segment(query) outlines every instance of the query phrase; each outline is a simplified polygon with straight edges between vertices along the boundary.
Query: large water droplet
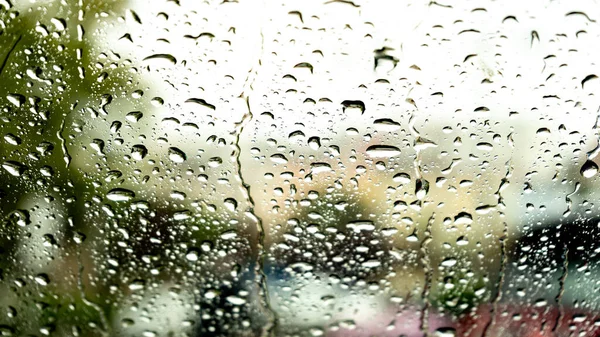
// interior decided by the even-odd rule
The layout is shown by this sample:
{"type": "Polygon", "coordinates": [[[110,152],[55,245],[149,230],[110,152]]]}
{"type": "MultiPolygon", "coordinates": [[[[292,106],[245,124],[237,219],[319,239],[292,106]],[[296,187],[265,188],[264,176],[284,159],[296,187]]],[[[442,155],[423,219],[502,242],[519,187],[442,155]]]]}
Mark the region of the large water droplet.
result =
{"type": "Polygon", "coordinates": [[[366,151],[369,156],[374,157],[391,157],[399,155],[401,153],[400,149],[394,146],[384,145],[374,145],[369,147],[368,147],[366,151]]]}
{"type": "Polygon", "coordinates": [[[179,149],[175,147],[170,147],[168,151],[168,153],[169,159],[176,163],[181,163],[185,161],[187,157],[185,153],[179,149]]]}
{"type": "Polygon", "coordinates": [[[3,168],[9,173],[14,176],[18,177],[20,176],[26,171],[27,167],[21,163],[20,162],[12,161],[7,161],[2,164],[3,168]]]}
{"type": "Polygon", "coordinates": [[[434,334],[435,337],[455,337],[456,335],[456,330],[453,328],[447,327],[443,327],[438,329],[437,329],[434,334]]]}
{"type": "Polygon", "coordinates": [[[581,175],[586,178],[590,178],[594,176],[598,173],[598,166],[594,161],[588,160],[583,164],[583,165],[580,170],[581,175]]]}
{"type": "Polygon", "coordinates": [[[133,159],[138,160],[142,160],[148,153],[148,152],[147,148],[143,145],[137,144],[139,145],[136,145],[132,146],[132,152],[131,150],[132,157],[133,159]]]}
{"type": "Polygon", "coordinates": [[[126,201],[128,201],[135,197],[135,193],[133,191],[121,188],[116,188],[109,191],[106,196],[109,200],[117,202],[126,201]]]}

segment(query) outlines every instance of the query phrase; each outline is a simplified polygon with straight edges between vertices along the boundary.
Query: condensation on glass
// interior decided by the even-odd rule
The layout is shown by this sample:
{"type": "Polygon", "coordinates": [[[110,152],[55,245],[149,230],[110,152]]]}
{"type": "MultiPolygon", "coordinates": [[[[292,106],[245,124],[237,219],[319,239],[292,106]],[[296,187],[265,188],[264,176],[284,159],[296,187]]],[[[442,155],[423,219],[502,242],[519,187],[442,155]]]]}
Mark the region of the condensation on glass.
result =
{"type": "Polygon", "coordinates": [[[591,337],[600,335],[600,232],[598,152],[600,4],[594,1],[472,1],[318,0],[296,1],[210,0],[0,0],[0,336],[386,336],[423,337],[572,336],[591,337]]]}

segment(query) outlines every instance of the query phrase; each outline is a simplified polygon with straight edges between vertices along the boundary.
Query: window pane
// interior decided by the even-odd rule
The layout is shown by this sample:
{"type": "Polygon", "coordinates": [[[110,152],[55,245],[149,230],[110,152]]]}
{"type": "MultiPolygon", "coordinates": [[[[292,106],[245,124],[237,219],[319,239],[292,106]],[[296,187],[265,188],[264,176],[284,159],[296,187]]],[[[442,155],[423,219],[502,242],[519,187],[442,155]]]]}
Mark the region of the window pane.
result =
{"type": "Polygon", "coordinates": [[[599,104],[598,4],[593,1],[458,1],[452,2],[337,0],[276,1],[112,0],[0,0],[0,218],[0,335],[111,336],[595,336],[600,333],[600,287],[598,198],[599,104]]]}

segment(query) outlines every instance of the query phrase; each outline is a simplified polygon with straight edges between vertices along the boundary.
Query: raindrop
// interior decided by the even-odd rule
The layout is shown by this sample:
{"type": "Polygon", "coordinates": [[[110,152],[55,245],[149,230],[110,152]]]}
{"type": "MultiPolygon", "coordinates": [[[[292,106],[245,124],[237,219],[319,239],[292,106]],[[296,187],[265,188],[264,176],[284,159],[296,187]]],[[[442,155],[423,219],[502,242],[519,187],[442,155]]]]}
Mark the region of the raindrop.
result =
{"type": "Polygon", "coordinates": [[[385,157],[392,157],[397,156],[401,153],[400,149],[394,146],[384,145],[374,145],[367,148],[366,152],[369,156],[374,157],[380,158],[385,157]]]}
{"type": "Polygon", "coordinates": [[[401,127],[400,123],[397,122],[391,119],[384,118],[386,119],[378,119],[374,121],[375,128],[380,131],[389,132],[398,131],[401,127]]]}
{"type": "Polygon", "coordinates": [[[417,199],[421,200],[424,199],[427,194],[429,190],[429,182],[426,180],[421,178],[416,180],[415,192],[417,199]]]}
{"type": "Polygon", "coordinates": [[[410,183],[411,179],[409,174],[405,173],[399,173],[393,176],[393,181],[397,183],[406,184],[410,183]]]}
{"type": "Polygon", "coordinates": [[[343,107],[343,112],[348,113],[355,111],[362,115],[365,111],[365,103],[359,100],[345,100],[341,103],[343,107]]]}
{"type": "Polygon", "coordinates": [[[380,266],[381,264],[382,263],[378,260],[370,260],[366,261],[361,264],[363,267],[370,268],[375,268],[380,266]]]}
{"type": "Polygon", "coordinates": [[[34,278],[35,280],[39,285],[46,286],[50,283],[50,280],[47,274],[41,273],[43,274],[39,274],[34,278]]]}
{"type": "Polygon", "coordinates": [[[145,281],[140,279],[137,279],[132,282],[128,286],[130,290],[135,291],[140,290],[144,288],[146,282],[145,281]]]}
{"type": "Polygon", "coordinates": [[[190,98],[185,101],[185,103],[192,103],[197,104],[204,107],[211,109],[209,110],[214,110],[216,109],[215,105],[208,103],[206,100],[198,98],[190,98]]]}
{"type": "Polygon", "coordinates": [[[447,327],[443,327],[437,329],[434,334],[435,337],[455,337],[456,335],[456,330],[453,328],[447,327]]]}
{"type": "Polygon", "coordinates": [[[321,145],[320,138],[318,137],[310,137],[308,140],[308,144],[310,148],[314,150],[318,150],[319,149],[321,145]]]}
{"type": "Polygon", "coordinates": [[[583,177],[587,178],[591,178],[595,176],[598,172],[598,166],[594,161],[588,160],[581,166],[580,173],[583,177]]]}
{"type": "Polygon", "coordinates": [[[106,196],[109,200],[117,202],[128,201],[135,197],[135,193],[133,191],[121,188],[114,188],[108,192],[106,196]]]}
{"type": "Polygon", "coordinates": [[[164,105],[164,100],[160,97],[155,97],[151,99],[151,104],[156,107],[160,107],[160,106],[164,105]]]}
{"type": "Polygon", "coordinates": [[[143,113],[140,111],[133,111],[129,113],[128,113],[125,118],[130,122],[135,123],[139,121],[143,116],[143,113]]]}
{"type": "Polygon", "coordinates": [[[211,159],[210,157],[208,164],[209,166],[214,168],[219,167],[222,163],[223,162],[222,158],[218,157],[212,157],[211,159]]]}
{"type": "Polygon", "coordinates": [[[280,154],[275,154],[271,156],[270,157],[271,161],[278,164],[286,164],[288,161],[286,157],[284,155],[280,154]]]}
{"type": "Polygon", "coordinates": [[[456,265],[457,263],[457,259],[453,258],[446,258],[441,262],[441,266],[446,267],[452,267],[456,265]]]}
{"type": "Polygon", "coordinates": [[[321,173],[328,172],[332,170],[331,166],[327,163],[319,162],[315,163],[311,163],[311,172],[316,174],[321,173]]]}
{"type": "Polygon", "coordinates": [[[147,61],[147,62],[157,66],[170,65],[174,65],[177,63],[177,59],[172,55],[170,54],[154,54],[144,58],[143,61],[147,61]]]}
{"type": "Polygon", "coordinates": [[[185,256],[188,261],[194,262],[198,260],[199,259],[200,251],[198,248],[190,248],[187,252],[185,256]]]}
{"type": "Polygon", "coordinates": [[[228,210],[232,212],[235,211],[238,205],[237,201],[235,199],[231,198],[226,198],[224,201],[224,205],[228,210]]]}
{"type": "Polygon", "coordinates": [[[229,240],[233,239],[237,237],[237,233],[235,231],[231,230],[232,231],[227,231],[221,234],[220,237],[225,240],[229,240]]]}
{"type": "Polygon", "coordinates": [[[22,94],[10,93],[12,94],[8,94],[7,97],[8,101],[17,107],[19,107],[23,104],[24,104],[26,100],[25,96],[21,95],[22,94]]]}
{"type": "Polygon", "coordinates": [[[3,168],[9,173],[14,176],[18,177],[22,175],[27,169],[27,167],[21,163],[16,161],[5,161],[2,165],[3,168]]]}
{"type": "Polygon", "coordinates": [[[18,137],[11,133],[9,133],[5,135],[4,138],[6,142],[12,145],[20,145],[22,141],[21,138],[18,137]]]}
{"type": "Polygon", "coordinates": [[[175,147],[170,147],[168,150],[168,156],[170,160],[176,163],[181,163],[185,161],[187,157],[186,156],[184,152],[179,149],[175,147]]]}
{"type": "Polygon", "coordinates": [[[136,145],[132,146],[131,155],[132,153],[132,158],[136,160],[141,160],[145,158],[148,153],[148,152],[147,148],[143,145],[137,144],[139,145],[136,145]]]}
{"type": "Polygon", "coordinates": [[[225,299],[230,303],[234,305],[242,305],[246,303],[246,300],[240,297],[236,296],[229,296],[225,299]]]}

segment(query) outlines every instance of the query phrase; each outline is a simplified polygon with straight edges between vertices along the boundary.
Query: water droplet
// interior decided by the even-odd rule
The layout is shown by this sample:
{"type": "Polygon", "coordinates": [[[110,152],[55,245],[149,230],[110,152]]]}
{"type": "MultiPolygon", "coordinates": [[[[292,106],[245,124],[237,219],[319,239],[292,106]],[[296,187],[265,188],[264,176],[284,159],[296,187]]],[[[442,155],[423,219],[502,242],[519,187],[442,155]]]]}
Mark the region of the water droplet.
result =
{"type": "Polygon", "coordinates": [[[12,161],[5,161],[2,165],[3,168],[9,173],[14,176],[18,177],[22,175],[27,169],[27,167],[21,163],[20,162],[12,161]]]}
{"type": "Polygon", "coordinates": [[[226,299],[228,302],[234,305],[242,305],[246,303],[246,300],[240,297],[236,296],[228,296],[226,299]]]}
{"type": "Polygon", "coordinates": [[[185,101],[185,103],[190,103],[197,104],[201,106],[205,107],[211,110],[216,110],[216,106],[207,102],[206,100],[198,98],[190,98],[185,101]]]}
{"type": "Polygon", "coordinates": [[[186,257],[187,260],[193,262],[197,261],[199,258],[200,252],[198,248],[190,248],[187,252],[185,257],[186,257]]]}
{"type": "Polygon", "coordinates": [[[410,183],[411,179],[409,174],[405,173],[399,173],[393,176],[393,181],[397,183],[406,184],[410,183]]]}
{"type": "Polygon", "coordinates": [[[121,188],[116,188],[109,191],[106,196],[109,200],[117,202],[126,201],[128,201],[135,197],[135,193],[133,191],[121,188]]]}
{"type": "Polygon", "coordinates": [[[218,157],[213,157],[211,158],[210,158],[208,163],[209,167],[215,168],[221,165],[223,161],[222,158],[218,157]]]}
{"type": "Polygon", "coordinates": [[[227,231],[221,234],[220,237],[225,240],[229,240],[233,239],[237,237],[237,233],[235,231],[231,230],[232,231],[227,231]]]}
{"type": "Polygon", "coordinates": [[[583,165],[580,170],[580,173],[583,177],[588,178],[594,177],[598,172],[598,166],[594,161],[588,160],[583,164],[583,165]]]}
{"type": "Polygon", "coordinates": [[[331,166],[327,163],[322,162],[318,162],[316,163],[312,163],[311,166],[311,172],[316,174],[321,173],[328,172],[332,170],[331,166]]]}
{"type": "Polygon", "coordinates": [[[8,94],[7,97],[8,101],[17,107],[19,107],[23,104],[24,104],[26,100],[25,96],[21,95],[22,94],[10,93],[12,94],[8,94]]]}
{"type": "Polygon", "coordinates": [[[434,334],[435,337],[455,337],[456,335],[456,331],[454,328],[448,327],[443,327],[437,329],[434,334]]]}
{"type": "Polygon", "coordinates": [[[400,123],[397,122],[391,119],[385,118],[383,119],[378,119],[374,121],[375,129],[380,131],[387,132],[391,132],[399,130],[401,127],[400,123]]]}
{"type": "Polygon", "coordinates": [[[381,262],[377,260],[370,260],[366,261],[361,264],[363,267],[370,268],[375,268],[380,266],[381,264],[381,262]]]}
{"type": "Polygon", "coordinates": [[[139,121],[143,116],[143,113],[140,111],[133,111],[129,113],[128,113],[125,118],[130,122],[135,123],[139,121]]]}
{"type": "Polygon", "coordinates": [[[54,28],[58,31],[63,31],[65,30],[67,25],[65,19],[59,18],[53,18],[49,21],[56,27],[54,28]]]}
{"type": "Polygon", "coordinates": [[[236,210],[238,204],[236,200],[232,198],[226,198],[224,201],[224,205],[228,210],[233,212],[234,211],[236,210]]]}
{"type": "Polygon", "coordinates": [[[473,222],[472,215],[466,212],[460,212],[459,214],[455,216],[454,220],[455,224],[460,225],[467,225],[472,223],[473,222]]]}
{"type": "Polygon", "coordinates": [[[145,281],[140,279],[136,279],[131,283],[129,285],[129,289],[133,291],[139,290],[143,289],[145,285],[145,281]]]}
{"type": "Polygon", "coordinates": [[[310,148],[314,150],[318,150],[319,149],[321,145],[320,138],[318,137],[310,137],[308,140],[308,144],[310,148]]]}
{"type": "Polygon", "coordinates": [[[312,327],[314,328],[310,328],[309,333],[310,331],[311,336],[317,337],[319,336],[323,336],[324,334],[324,330],[322,328],[312,327]]]}
{"type": "Polygon", "coordinates": [[[493,145],[489,143],[485,142],[481,142],[476,145],[477,149],[484,151],[492,151],[493,149],[493,145]]]}
{"type": "Polygon", "coordinates": [[[122,125],[123,124],[119,121],[115,121],[111,124],[110,131],[111,133],[115,133],[119,131],[122,125]]]}
{"type": "Polygon", "coordinates": [[[415,192],[417,199],[421,200],[424,199],[427,194],[429,190],[429,183],[427,180],[423,179],[417,179],[415,188],[415,192]]]}
{"type": "Polygon", "coordinates": [[[168,54],[154,54],[144,58],[143,61],[147,61],[147,62],[156,66],[169,66],[174,65],[177,63],[177,59],[172,55],[168,54]]]}
{"type": "Polygon", "coordinates": [[[457,259],[453,258],[446,258],[441,262],[441,266],[447,267],[451,267],[457,264],[457,259]]]}
{"type": "Polygon", "coordinates": [[[50,280],[47,274],[41,273],[43,274],[39,274],[34,278],[36,282],[37,283],[43,286],[47,286],[50,282],[50,280]]]}
{"type": "Polygon", "coordinates": [[[192,215],[190,211],[188,210],[184,210],[182,211],[176,211],[173,216],[174,220],[185,220],[191,218],[192,215]]]}
{"type": "Polygon", "coordinates": [[[11,133],[9,133],[5,135],[4,138],[6,142],[12,145],[20,145],[22,141],[21,138],[18,137],[11,133]]]}
{"type": "Polygon", "coordinates": [[[132,157],[133,159],[138,160],[142,160],[148,154],[148,150],[147,149],[144,145],[139,144],[137,145],[132,146],[132,152],[131,150],[132,157]]]}
{"type": "Polygon", "coordinates": [[[348,113],[355,111],[361,114],[362,115],[365,111],[365,103],[359,100],[346,100],[341,103],[343,107],[343,112],[348,113]]]}
{"type": "Polygon", "coordinates": [[[164,100],[160,97],[154,97],[153,99],[152,97],[151,103],[153,106],[158,107],[162,106],[164,104],[164,100]]]}
{"type": "Polygon", "coordinates": [[[168,150],[168,155],[170,160],[176,163],[181,163],[185,161],[187,157],[185,153],[179,149],[175,147],[170,147],[168,150]]]}
{"type": "Polygon", "coordinates": [[[280,154],[275,154],[271,156],[270,157],[271,161],[278,164],[286,164],[288,161],[286,157],[284,155],[280,154]]]}
{"type": "Polygon", "coordinates": [[[400,149],[394,146],[384,145],[374,145],[367,148],[366,152],[369,156],[374,157],[391,157],[399,155],[401,153],[400,149]]]}
{"type": "Polygon", "coordinates": [[[362,231],[371,231],[375,230],[375,226],[373,222],[372,221],[364,220],[357,220],[359,221],[354,221],[347,224],[347,227],[351,229],[356,233],[360,233],[362,231]]]}

